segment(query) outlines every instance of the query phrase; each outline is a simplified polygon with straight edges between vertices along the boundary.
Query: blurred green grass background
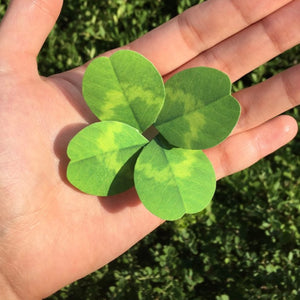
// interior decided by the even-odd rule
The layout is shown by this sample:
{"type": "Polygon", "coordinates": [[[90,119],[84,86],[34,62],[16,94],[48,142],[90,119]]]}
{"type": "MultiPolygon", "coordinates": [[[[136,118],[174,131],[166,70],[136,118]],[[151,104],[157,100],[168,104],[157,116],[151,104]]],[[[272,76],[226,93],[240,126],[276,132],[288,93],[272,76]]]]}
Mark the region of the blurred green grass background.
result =
{"type": "MultiPolygon", "coordinates": [[[[211,204],[204,212],[186,217],[176,222],[168,222],[149,235],[129,251],[103,268],[63,289],[47,299],[52,300],[68,299],[72,300],[119,299],[123,300],[148,299],[170,300],[190,299],[201,300],[258,299],[287,300],[300,299],[300,134],[292,142],[248,169],[218,182],[217,192],[211,204]]],[[[98,54],[115,47],[126,44],[173,17],[187,8],[200,2],[193,0],[106,0],[65,0],[62,14],[46,42],[38,59],[40,73],[46,76],[78,66],[98,54]]],[[[234,84],[234,91],[260,82],[285,69],[298,63],[300,58],[300,47],[297,46],[246,75],[234,84]]],[[[4,14],[8,1],[0,0],[0,18],[4,14]]],[[[299,107],[287,112],[300,121],[299,107]]]]}

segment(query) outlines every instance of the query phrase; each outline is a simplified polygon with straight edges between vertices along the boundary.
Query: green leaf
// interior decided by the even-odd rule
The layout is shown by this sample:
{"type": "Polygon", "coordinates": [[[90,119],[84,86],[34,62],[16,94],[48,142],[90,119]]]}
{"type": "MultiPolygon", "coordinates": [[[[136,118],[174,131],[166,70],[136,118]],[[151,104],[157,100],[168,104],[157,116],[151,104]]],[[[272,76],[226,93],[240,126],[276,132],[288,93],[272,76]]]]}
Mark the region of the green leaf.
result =
{"type": "Polygon", "coordinates": [[[166,82],[166,96],[165,103],[155,125],[158,130],[170,144],[178,147],[192,149],[204,149],[212,147],[218,144],[228,136],[236,124],[240,114],[240,107],[238,102],[230,95],[231,91],[231,82],[227,75],[222,72],[215,69],[202,67],[185,70],[176,74],[166,82]]]}
{"type": "Polygon", "coordinates": [[[165,93],[163,80],[153,64],[141,55],[133,51],[125,50],[119,50],[110,57],[100,57],[91,62],[86,71],[83,80],[83,95],[88,105],[94,114],[101,120],[112,120],[122,122],[132,126],[136,128],[142,132],[149,127],[155,122],[164,102],[165,93]]]}
{"type": "Polygon", "coordinates": [[[67,149],[67,153],[71,161],[70,162],[67,169],[67,176],[69,181],[80,190],[86,193],[99,196],[104,196],[116,194],[124,191],[133,186],[133,171],[135,162],[140,150],[148,141],[135,128],[119,122],[106,121],[92,124],[80,131],[70,142],[67,149]]]}
{"type": "Polygon", "coordinates": [[[162,147],[153,139],[142,151],[138,158],[135,166],[134,177],[135,187],[140,198],[147,209],[155,215],[166,220],[175,220],[180,218],[186,213],[195,213],[200,211],[206,207],[213,196],[216,186],[216,180],[214,170],[210,162],[204,153],[200,150],[194,150],[174,148],[170,149],[162,147]]]}

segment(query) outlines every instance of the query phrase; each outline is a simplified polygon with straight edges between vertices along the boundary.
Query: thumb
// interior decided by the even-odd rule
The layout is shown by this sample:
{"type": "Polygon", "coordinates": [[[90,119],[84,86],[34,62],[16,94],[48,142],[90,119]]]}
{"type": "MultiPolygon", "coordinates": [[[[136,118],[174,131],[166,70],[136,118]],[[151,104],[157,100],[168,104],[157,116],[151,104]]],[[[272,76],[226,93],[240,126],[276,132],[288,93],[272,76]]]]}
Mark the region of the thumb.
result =
{"type": "Polygon", "coordinates": [[[58,17],[62,6],[63,0],[12,0],[5,15],[0,25],[0,55],[1,59],[9,60],[10,57],[14,57],[14,62],[17,59],[22,60],[26,59],[30,56],[35,59],[49,33],[53,27],[58,17]]]}

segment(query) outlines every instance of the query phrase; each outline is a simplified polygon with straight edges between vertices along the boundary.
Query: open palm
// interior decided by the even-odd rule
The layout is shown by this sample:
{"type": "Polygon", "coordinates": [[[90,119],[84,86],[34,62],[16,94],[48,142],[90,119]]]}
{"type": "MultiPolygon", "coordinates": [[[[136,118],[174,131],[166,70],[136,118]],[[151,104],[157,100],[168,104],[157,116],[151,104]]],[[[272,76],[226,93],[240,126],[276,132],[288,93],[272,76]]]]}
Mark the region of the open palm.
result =
{"type": "MultiPolygon", "coordinates": [[[[96,120],[83,101],[81,93],[81,82],[85,66],[47,78],[40,77],[37,70],[36,57],[42,45],[58,16],[62,0],[12,0],[11,5],[0,26],[0,251],[0,285],[8,299],[39,299],[49,295],[65,285],[99,268],[121,254],[163,222],[144,208],[133,189],[118,196],[103,198],[86,195],[73,188],[67,181],[65,175],[67,163],[66,148],[69,141],[79,129],[96,120]]],[[[126,47],[141,53],[153,62],[165,78],[184,68],[202,65],[217,68],[227,73],[233,82],[264,62],[300,42],[299,26],[300,22],[297,12],[300,8],[300,0],[247,0],[243,1],[225,0],[211,0],[189,10],[126,47]]],[[[221,144],[205,152],[213,164],[218,178],[224,177],[247,167],[291,140],[297,132],[297,123],[290,117],[277,115],[300,103],[300,91],[298,87],[300,68],[297,66],[263,83],[236,93],[235,97],[240,101],[242,113],[239,123],[230,137],[221,144]]]]}

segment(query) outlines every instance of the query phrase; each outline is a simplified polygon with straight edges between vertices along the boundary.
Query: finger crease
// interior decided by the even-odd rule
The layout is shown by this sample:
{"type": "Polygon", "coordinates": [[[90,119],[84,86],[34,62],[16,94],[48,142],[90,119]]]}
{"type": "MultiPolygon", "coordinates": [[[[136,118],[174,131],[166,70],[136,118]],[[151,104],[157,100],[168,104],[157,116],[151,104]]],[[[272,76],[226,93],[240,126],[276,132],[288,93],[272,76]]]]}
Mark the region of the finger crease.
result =
{"type": "Polygon", "coordinates": [[[254,134],[249,133],[250,137],[249,140],[250,141],[251,141],[252,148],[254,149],[253,161],[257,161],[264,156],[263,153],[261,139],[259,134],[257,134],[252,137],[250,136],[253,135],[254,134]]]}
{"type": "MultiPolygon", "coordinates": [[[[250,110],[252,106],[251,105],[247,105],[246,98],[243,102],[242,97],[241,97],[233,95],[238,101],[240,105],[240,109],[241,111],[240,116],[238,122],[235,127],[235,132],[238,132],[247,129],[249,129],[248,124],[249,122],[250,110]]],[[[251,104],[253,104],[252,101],[251,104]]]]}
{"type": "Polygon", "coordinates": [[[248,10],[245,14],[243,11],[240,7],[238,3],[242,2],[239,0],[238,0],[239,2],[237,3],[233,0],[232,0],[230,1],[232,5],[237,12],[241,17],[246,26],[247,27],[251,25],[252,24],[252,20],[250,20],[248,16],[249,14],[248,10]]]}
{"type": "Polygon", "coordinates": [[[177,22],[180,33],[181,36],[184,42],[187,46],[190,49],[197,54],[201,51],[200,50],[204,48],[206,44],[204,41],[203,34],[200,29],[195,26],[189,17],[189,14],[187,12],[180,14],[177,18],[177,22]]]}
{"type": "Polygon", "coordinates": [[[267,37],[271,42],[272,45],[276,51],[276,53],[281,53],[287,50],[282,47],[281,47],[279,40],[270,32],[273,32],[269,30],[268,22],[267,19],[265,19],[260,22],[260,23],[263,29],[263,31],[267,37]]]}
{"type": "Polygon", "coordinates": [[[288,78],[288,76],[284,76],[281,72],[279,75],[279,77],[282,83],[284,89],[284,93],[286,94],[288,100],[291,105],[291,107],[295,107],[300,104],[299,103],[298,99],[294,96],[292,92],[293,90],[292,84],[290,82],[288,78]]]}
{"type": "Polygon", "coordinates": [[[231,165],[232,165],[231,159],[231,155],[230,154],[226,149],[229,149],[222,143],[217,146],[218,147],[220,148],[219,151],[221,154],[219,157],[219,165],[221,169],[222,173],[220,177],[221,178],[222,178],[231,174],[232,173],[232,169],[231,165]]]}
{"type": "Polygon", "coordinates": [[[217,48],[213,48],[209,50],[204,52],[203,55],[207,62],[207,66],[214,67],[225,73],[229,76],[232,76],[233,72],[232,73],[230,65],[226,62],[222,56],[217,54],[216,49],[217,48]]]}

